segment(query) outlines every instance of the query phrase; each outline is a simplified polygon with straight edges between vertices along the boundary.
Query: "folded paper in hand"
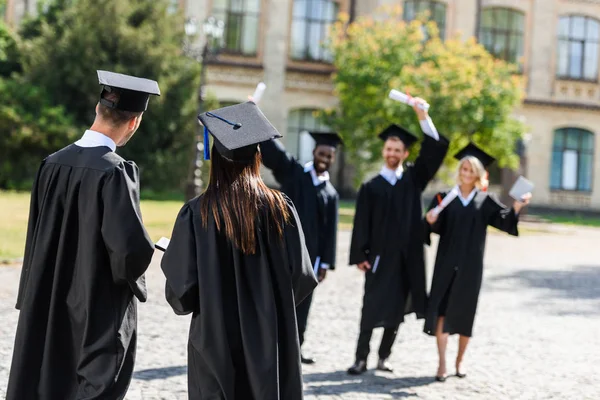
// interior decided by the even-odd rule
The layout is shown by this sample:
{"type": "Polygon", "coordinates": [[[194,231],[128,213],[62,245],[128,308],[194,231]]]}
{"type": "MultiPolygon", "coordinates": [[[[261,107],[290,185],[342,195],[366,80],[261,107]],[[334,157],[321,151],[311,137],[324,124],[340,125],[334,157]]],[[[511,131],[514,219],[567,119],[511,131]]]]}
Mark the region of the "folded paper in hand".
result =
{"type": "Polygon", "coordinates": [[[170,239],[169,239],[165,237],[161,237],[161,239],[155,244],[155,248],[164,252],[167,249],[170,242],[170,239]]]}
{"type": "Polygon", "coordinates": [[[509,195],[514,199],[518,201],[522,201],[524,194],[531,193],[535,185],[533,183],[522,176],[519,177],[511,189],[509,195]]]}
{"type": "Polygon", "coordinates": [[[258,104],[260,101],[266,89],[266,85],[264,82],[260,82],[257,86],[254,93],[252,97],[255,104],[258,104]]]}

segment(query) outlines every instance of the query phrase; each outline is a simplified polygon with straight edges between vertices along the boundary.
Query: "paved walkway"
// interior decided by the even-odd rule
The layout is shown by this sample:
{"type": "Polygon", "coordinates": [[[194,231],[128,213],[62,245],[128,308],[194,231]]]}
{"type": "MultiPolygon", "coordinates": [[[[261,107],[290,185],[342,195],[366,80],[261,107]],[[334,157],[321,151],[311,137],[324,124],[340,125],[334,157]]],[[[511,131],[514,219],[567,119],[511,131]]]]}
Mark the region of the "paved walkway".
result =
{"type": "MultiPolygon", "coordinates": [[[[363,276],[357,269],[346,267],[349,233],[341,231],[339,241],[339,266],[317,290],[307,333],[306,351],[318,359],[318,364],[304,367],[306,400],[354,399],[358,400],[397,399],[407,397],[436,399],[600,399],[600,248],[600,230],[565,228],[552,232],[540,232],[534,227],[518,239],[496,234],[489,235],[486,259],[486,275],[472,342],[467,353],[468,378],[462,380],[453,378],[442,384],[432,380],[437,367],[435,341],[422,333],[422,323],[411,316],[401,329],[392,357],[396,374],[376,373],[372,370],[360,377],[350,377],[344,372],[353,362],[362,295],[363,276]]],[[[148,274],[150,301],[140,307],[138,362],[127,400],[186,399],[186,344],[189,318],[175,316],[163,299],[163,278],[158,266],[158,254],[148,274]]],[[[16,267],[0,267],[0,398],[4,398],[12,351],[17,314],[13,307],[20,270],[16,267]]],[[[449,348],[450,372],[456,349],[456,339],[451,339],[449,348]]],[[[377,349],[381,333],[376,331],[371,347],[377,349]]],[[[372,369],[377,361],[374,353],[368,363],[372,369]]],[[[434,253],[430,251],[428,260],[431,268],[434,253]]]]}

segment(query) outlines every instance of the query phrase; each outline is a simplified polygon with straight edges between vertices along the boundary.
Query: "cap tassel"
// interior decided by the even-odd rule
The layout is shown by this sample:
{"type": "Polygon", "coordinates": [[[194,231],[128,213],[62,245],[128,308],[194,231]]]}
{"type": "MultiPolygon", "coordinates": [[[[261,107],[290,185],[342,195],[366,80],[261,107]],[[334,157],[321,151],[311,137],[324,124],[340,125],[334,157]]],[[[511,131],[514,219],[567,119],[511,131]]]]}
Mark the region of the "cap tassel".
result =
{"type": "Polygon", "coordinates": [[[210,148],[209,135],[209,131],[207,127],[205,125],[204,130],[204,159],[206,160],[210,160],[210,148]]]}

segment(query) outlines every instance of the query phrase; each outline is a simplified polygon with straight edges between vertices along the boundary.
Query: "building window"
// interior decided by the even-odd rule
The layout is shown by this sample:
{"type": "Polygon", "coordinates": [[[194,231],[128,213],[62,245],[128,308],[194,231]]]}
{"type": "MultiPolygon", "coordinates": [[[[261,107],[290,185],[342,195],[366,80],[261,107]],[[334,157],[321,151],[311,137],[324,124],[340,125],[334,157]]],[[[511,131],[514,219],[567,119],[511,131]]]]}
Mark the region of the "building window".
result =
{"type": "Polygon", "coordinates": [[[495,57],[511,63],[520,64],[524,53],[524,14],[514,10],[502,8],[490,8],[482,11],[481,16],[481,23],[479,31],[479,41],[486,49],[491,54],[495,57]]]}
{"type": "Polygon", "coordinates": [[[313,159],[312,153],[316,142],[312,138],[306,131],[326,131],[329,129],[317,120],[313,114],[318,110],[312,109],[300,109],[291,111],[288,116],[288,125],[286,141],[286,150],[291,154],[297,158],[300,163],[305,163],[313,159]]]}
{"type": "Polygon", "coordinates": [[[588,17],[578,16],[566,16],[559,19],[558,46],[558,77],[562,78],[584,80],[596,81],[598,77],[599,52],[600,34],[600,25],[599,21],[588,17]]]}
{"type": "Polygon", "coordinates": [[[551,173],[551,189],[559,190],[582,191],[588,192],[592,190],[592,181],[594,145],[594,137],[593,133],[582,129],[574,128],[563,128],[555,131],[554,136],[552,160],[551,173]]]}
{"type": "Polygon", "coordinates": [[[331,0],[294,0],[293,5],[293,17],[291,39],[291,58],[295,60],[328,62],[332,62],[332,55],[324,45],[327,41],[331,25],[336,21],[339,10],[339,5],[337,1],[331,0]]]}
{"type": "Polygon", "coordinates": [[[212,13],[215,18],[222,20],[225,24],[225,28],[222,46],[224,52],[249,56],[256,55],[258,47],[259,28],[260,6],[261,0],[214,0],[212,13]]]}
{"type": "Polygon", "coordinates": [[[440,38],[444,39],[445,35],[446,19],[446,5],[437,1],[425,0],[404,0],[403,19],[408,22],[414,20],[422,13],[429,10],[429,19],[435,22],[439,30],[440,38]]]}

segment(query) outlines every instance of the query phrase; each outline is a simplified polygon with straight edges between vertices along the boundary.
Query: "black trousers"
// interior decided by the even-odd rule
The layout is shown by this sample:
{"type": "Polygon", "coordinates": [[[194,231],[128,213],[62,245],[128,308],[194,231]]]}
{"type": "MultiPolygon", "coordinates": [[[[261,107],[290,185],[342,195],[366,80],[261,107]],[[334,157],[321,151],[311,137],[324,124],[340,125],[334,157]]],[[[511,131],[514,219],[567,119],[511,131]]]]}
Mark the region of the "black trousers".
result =
{"type": "MultiPolygon", "coordinates": [[[[391,350],[397,336],[398,328],[385,328],[379,349],[379,359],[387,359],[391,354],[391,350]]],[[[372,334],[372,330],[360,331],[356,354],[356,361],[366,361],[370,351],[370,342],[372,334]]]]}
{"type": "Polygon", "coordinates": [[[304,334],[306,330],[309,312],[312,303],[313,293],[312,293],[306,298],[297,306],[296,310],[296,314],[298,329],[299,338],[300,346],[302,346],[304,339],[304,334]]]}

